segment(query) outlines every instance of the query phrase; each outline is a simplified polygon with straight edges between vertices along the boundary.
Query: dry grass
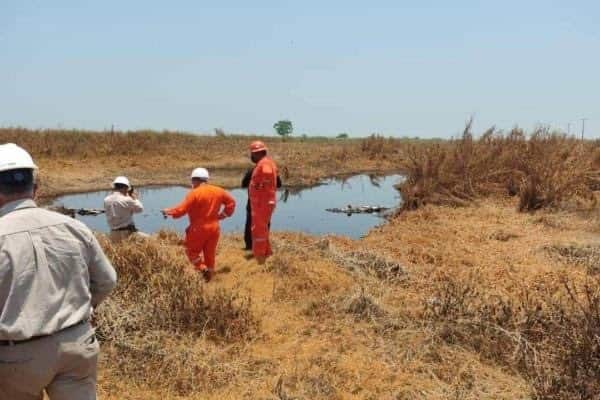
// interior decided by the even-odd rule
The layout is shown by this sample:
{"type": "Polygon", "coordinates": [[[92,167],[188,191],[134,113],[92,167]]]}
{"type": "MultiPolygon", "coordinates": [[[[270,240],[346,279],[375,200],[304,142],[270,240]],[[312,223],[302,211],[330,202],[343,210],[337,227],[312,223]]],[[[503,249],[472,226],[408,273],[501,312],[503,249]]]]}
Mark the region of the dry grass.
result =
{"type": "MultiPolygon", "coordinates": [[[[401,188],[413,212],[399,214],[360,241],[337,237],[318,238],[290,233],[275,235],[275,255],[264,267],[244,258],[241,238],[225,235],[220,243],[216,277],[208,286],[190,269],[180,246],[180,236],[163,231],[154,239],[115,246],[102,242],[121,275],[118,290],[98,311],[96,322],[103,342],[100,394],[107,399],[436,399],[596,399],[600,394],[600,359],[597,333],[600,328],[600,295],[596,272],[600,215],[588,193],[597,189],[600,163],[600,143],[582,142],[540,130],[528,140],[518,129],[506,135],[490,132],[475,141],[467,128],[462,140],[423,146],[376,137],[353,141],[305,140],[273,141],[271,148],[293,182],[307,182],[322,176],[369,169],[407,167],[410,179],[401,188]],[[539,210],[535,215],[514,212],[516,208],[539,210]]],[[[0,138],[31,146],[55,192],[98,185],[120,170],[148,184],[186,178],[189,167],[201,161],[232,181],[247,164],[243,156],[248,138],[222,135],[214,138],[152,133],[104,134],[3,130],[0,138]],[[131,147],[126,157],[114,157],[119,147],[131,147]],[[93,169],[76,168],[83,161],[93,169]]]]}
{"type": "Polygon", "coordinates": [[[400,187],[404,201],[404,209],[414,209],[427,204],[441,204],[464,206],[476,199],[490,195],[519,196],[519,211],[529,211],[550,206],[556,207],[575,199],[582,199],[592,208],[598,203],[592,192],[597,189],[600,182],[600,167],[598,162],[599,142],[586,142],[551,131],[546,128],[538,128],[528,136],[522,130],[515,128],[507,134],[490,129],[478,139],[474,139],[469,121],[460,139],[432,146],[415,146],[409,149],[401,169],[407,172],[407,179],[400,187]]]}
{"type": "Polygon", "coordinates": [[[494,293],[493,287],[482,289],[472,280],[459,279],[455,276],[445,275],[439,277],[434,294],[426,303],[424,318],[431,321],[437,331],[436,335],[445,342],[456,345],[467,346],[492,361],[514,367],[532,382],[534,399],[594,399],[600,392],[600,342],[597,333],[600,328],[600,293],[598,280],[592,280],[581,284],[574,282],[566,275],[558,280],[542,279],[529,286],[523,286],[520,293],[513,297],[507,297],[494,293]]]}
{"type": "Polygon", "coordinates": [[[104,244],[121,272],[120,290],[100,311],[100,331],[105,338],[100,386],[104,399],[348,399],[592,399],[599,393],[598,320],[600,297],[598,282],[585,265],[571,260],[592,260],[586,249],[597,248],[596,220],[573,212],[556,213],[543,210],[534,215],[514,212],[514,201],[483,200],[471,207],[453,208],[428,206],[396,217],[360,241],[337,237],[318,238],[290,233],[275,235],[275,256],[262,266],[244,258],[239,237],[225,235],[220,245],[215,280],[206,286],[187,266],[177,235],[165,231],[144,244],[126,243],[116,247],[104,244]]]}
{"type": "Polygon", "coordinates": [[[187,184],[190,171],[201,164],[212,171],[215,183],[228,187],[239,186],[243,174],[251,165],[247,155],[247,147],[252,140],[260,139],[266,142],[279,165],[281,174],[286,185],[297,186],[311,185],[326,177],[350,175],[360,172],[369,171],[384,173],[397,171],[397,159],[411,140],[377,138],[339,140],[322,138],[310,139],[289,138],[283,141],[279,138],[236,135],[223,135],[211,136],[172,132],[137,131],[133,132],[102,132],[45,130],[37,131],[14,128],[0,128],[0,143],[15,142],[30,151],[41,168],[42,198],[66,193],[97,190],[107,187],[115,175],[128,175],[136,185],[161,184],[187,184]]]}
{"type": "Polygon", "coordinates": [[[254,330],[255,323],[249,310],[251,306],[249,298],[241,298],[229,292],[221,290],[209,294],[205,293],[203,282],[196,272],[190,268],[187,260],[173,244],[172,240],[166,239],[161,235],[157,242],[149,240],[134,240],[115,245],[105,240],[103,244],[106,252],[119,274],[119,286],[114,296],[104,306],[102,312],[98,317],[100,336],[107,339],[122,340],[128,333],[141,328],[145,331],[164,330],[177,334],[189,333],[210,338],[230,341],[243,339],[254,330]]]}
{"type": "Polygon", "coordinates": [[[595,399],[600,393],[600,343],[597,336],[600,322],[600,282],[591,274],[590,264],[595,264],[596,250],[599,244],[595,229],[596,220],[574,213],[552,213],[544,211],[535,216],[515,213],[512,202],[482,200],[479,205],[461,208],[427,206],[415,212],[401,215],[366,238],[369,247],[398,259],[404,264],[410,280],[411,292],[400,296],[398,300],[415,310],[411,317],[422,325],[423,333],[439,346],[443,344],[458,349],[467,349],[493,365],[502,366],[529,381],[529,396],[538,399],[595,399]],[[549,217],[560,223],[560,228],[543,223],[549,217]]]}
{"type": "MultiPolygon", "coordinates": [[[[259,322],[228,341],[218,331],[185,329],[177,321],[196,318],[189,315],[169,317],[172,305],[164,294],[152,294],[162,304],[156,311],[169,321],[165,322],[143,319],[148,328],[129,338],[128,346],[121,346],[114,341],[105,343],[101,392],[107,399],[138,398],[232,399],[245,398],[270,399],[376,399],[502,399],[529,398],[533,385],[526,383],[527,376],[507,369],[505,360],[499,366],[464,343],[445,341],[439,334],[439,320],[424,314],[426,299],[434,296],[439,281],[431,277],[431,265],[413,262],[404,255],[419,248],[427,252],[427,247],[413,246],[420,237],[413,235],[424,225],[411,226],[416,220],[409,216],[410,223],[401,218],[374,232],[363,242],[334,237],[320,239],[298,234],[277,234],[275,242],[276,256],[263,267],[244,259],[240,238],[225,236],[220,246],[216,279],[206,286],[193,274],[184,280],[189,289],[183,296],[201,293],[208,301],[221,291],[239,299],[252,298],[252,303],[236,302],[239,311],[245,303],[253,320],[259,322]],[[396,247],[399,231],[414,239],[396,247]],[[377,273],[390,270],[397,272],[392,275],[377,273]],[[357,246],[370,249],[357,252],[357,246]]],[[[163,232],[139,251],[130,243],[109,250],[110,257],[131,266],[132,273],[123,274],[122,285],[143,296],[151,295],[152,290],[127,280],[134,271],[144,271],[135,280],[154,281],[148,278],[183,261],[178,236],[163,232]],[[135,262],[142,254],[161,261],[152,268],[135,262]]],[[[506,242],[491,238],[493,232],[510,231],[501,217],[492,220],[478,236],[492,247],[503,247],[523,239],[521,227],[509,229],[520,236],[506,242]]],[[[490,213],[519,215],[507,208],[491,207],[482,211],[474,210],[478,219],[490,220],[490,213]]],[[[457,218],[443,210],[430,211],[429,223],[435,218],[440,230],[446,229],[439,221],[444,218],[454,222],[457,218]]],[[[527,225],[554,232],[553,243],[568,234],[527,220],[527,225]]],[[[165,292],[178,293],[182,288],[174,282],[165,285],[165,292]]],[[[218,307],[229,307],[220,302],[219,306],[203,312],[219,318],[218,307]]],[[[119,319],[117,315],[101,309],[107,319],[119,319]]],[[[448,234],[443,232],[443,241],[430,243],[446,246],[448,234]]],[[[233,313],[224,311],[221,319],[229,322],[233,313]]],[[[458,268],[445,260],[442,268],[458,268]]],[[[176,268],[173,277],[186,273],[176,268]]],[[[535,257],[544,257],[546,252],[536,252],[535,257]]],[[[163,285],[164,277],[155,281],[163,285]]]]}
{"type": "Polygon", "coordinates": [[[103,247],[119,273],[119,285],[116,291],[100,308],[95,318],[99,336],[106,346],[106,351],[111,361],[111,376],[159,388],[168,388],[180,394],[190,393],[199,388],[208,388],[218,383],[224,384],[235,375],[235,368],[228,367],[230,354],[208,354],[195,344],[198,339],[208,342],[225,343],[242,343],[252,338],[258,329],[258,322],[252,314],[250,298],[223,289],[207,292],[200,276],[192,269],[178,247],[179,238],[172,233],[160,232],[158,239],[129,241],[116,245],[102,239],[103,247]]]}
{"type": "Polygon", "coordinates": [[[567,265],[574,266],[580,266],[585,267],[589,274],[598,274],[600,271],[600,245],[584,245],[584,246],[576,244],[557,244],[552,246],[547,247],[547,250],[561,261],[567,265]]]}

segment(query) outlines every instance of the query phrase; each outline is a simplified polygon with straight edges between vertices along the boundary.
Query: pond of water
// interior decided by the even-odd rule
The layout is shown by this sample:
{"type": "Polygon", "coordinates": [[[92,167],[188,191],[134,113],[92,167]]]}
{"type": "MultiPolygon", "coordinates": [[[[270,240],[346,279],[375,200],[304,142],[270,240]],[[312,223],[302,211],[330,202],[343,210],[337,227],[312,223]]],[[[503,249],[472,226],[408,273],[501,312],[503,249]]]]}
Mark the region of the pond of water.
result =
{"type": "MultiPolygon", "coordinates": [[[[343,213],[332,213],[325,210],[329,208],[343,208],[349,205],[355,206],[366,205],[372,206],[397,207],[400,202],[399,193],[393,186],[402,180],[401,175],[392,175],[384,177],[373,177],[366,175],[359,175],[343,180],[325,180],[322,185],[295,191],[281,189],[278,193],[278,202],[272,221],[272,231],[300,231],[316,235],[336,234],[359,238],[372,228],[383,222],[382,216],[377,214],[353,214],[349,216],[343,213]]],[[[187,217],[176,220],[170,219],[164,220],[159,210],[178,204],[190,189],[179,186],[166,186],[141,188],[137,189],[145,208],[144,212],[135,216],[135,223],[140,231],[151,233],[163,228],[173,229],[182,233],[188,223],[187,217]]],[[[68,208],[82,208],[99,209],[103,208],[103,199],[107,195],[106,191],[69,195],[58,198],[54,201],[54,205],[62,205],[68,208]]],[[[244,228],[247,196],[247,189],[234,189],[229,192],[235,197],[237,204],[235,214],[221,223],[222,232],[242,232],[244,228]]],[[[107,232],[108,228],[105,216],[103,214],[96,216],[76,216],[93,230],[107,232]]]]}

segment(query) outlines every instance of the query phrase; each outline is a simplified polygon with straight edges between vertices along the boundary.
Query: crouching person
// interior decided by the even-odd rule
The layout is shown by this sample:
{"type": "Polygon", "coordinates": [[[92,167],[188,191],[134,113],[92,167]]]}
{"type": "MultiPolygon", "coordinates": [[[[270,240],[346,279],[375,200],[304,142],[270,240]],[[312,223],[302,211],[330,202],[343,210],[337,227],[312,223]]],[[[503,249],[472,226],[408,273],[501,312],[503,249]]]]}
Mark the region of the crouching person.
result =
{"type": "Polygon", "coordinates": [[[118,176],[113,183],[113,192],[104,199],[104,206],[107,220],[110,230],[110,239],[114,244],[126,239],[133,234],[140,237],[147,237],[147,235],[138,231],[133,220],[133,214],[140,213],[144,210],[142,203],[133,189],[128,179],[123,176],[118,176]]]}
{"type": "Polygon", "coordinates": [[[33,200],[37,189],[34,179],[35,165],[30,155],[23,149],[13,144],[0,145],[0,399],[13,400],[41,400],[45,390],[50,400],[91,400],[96,398],[96,381],[99,346],[89,320],[93,309],[103,301],[116,285],[116,273],[91,231],[82,223],[67,216],[39,208],[33,200]]]}
{"type": "Polygon", "coordinates": [[[220,232],[219,221],[234,214],[235,206],[235,200],[229,193],[220,187],[208,184],[209,174],[205,168],[196,168],[191,175],[191,182],[192,190],[188,193],[183,202],[175,207],[162,210],[163,215],[179,218],[187,214],[189,218],[190,224],[186,230],[185,245],[188,258],[195,268],[203,274],[206,281],[210,281],[214,274],[216,253],[220,232]]]}

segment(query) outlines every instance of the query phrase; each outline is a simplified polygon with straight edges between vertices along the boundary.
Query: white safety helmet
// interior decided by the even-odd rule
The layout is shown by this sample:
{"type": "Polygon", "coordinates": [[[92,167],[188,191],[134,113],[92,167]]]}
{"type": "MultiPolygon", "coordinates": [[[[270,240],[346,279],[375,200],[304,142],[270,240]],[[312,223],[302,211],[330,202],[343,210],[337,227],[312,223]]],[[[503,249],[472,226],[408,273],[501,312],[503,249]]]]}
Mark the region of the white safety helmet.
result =
{"type": "Polygon", "coordinates": [[[197,168],[192,171],[191,178],[196,178],[204,180],[208,180],[209,178],[209,173],[207,169],[203,168],[197,168]]]}
{"type": "Polygon", "coordinates": [[[113,182],[113,187],[114,187],[118,184],[126,185],[127,187],[131,188],[130,182],[129,181],[127,177],[123,176],[117,176],[113,182]]]}
{"type": "Polygon", "coordinates": [[[0,145],[0,172],[18,169],[30,169],[37,170],[38,167],[35,164],[30,154],[22,148],[12,143],[0,145]]]}

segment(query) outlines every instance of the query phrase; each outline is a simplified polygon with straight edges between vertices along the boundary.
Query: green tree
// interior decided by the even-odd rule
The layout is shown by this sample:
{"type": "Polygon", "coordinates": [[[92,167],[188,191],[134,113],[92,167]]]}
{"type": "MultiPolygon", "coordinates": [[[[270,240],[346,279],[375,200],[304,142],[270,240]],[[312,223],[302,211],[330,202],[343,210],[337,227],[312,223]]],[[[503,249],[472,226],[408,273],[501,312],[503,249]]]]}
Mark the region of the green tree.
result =
{"type": "Polygon", "coordinates": [[[337,135],[337,138],[340,139],[347,139],[349,137],[348,133],[341,133],[337,135]]]}
{"type": "Polygon", "coordinates": [[[273,125],[273,127],[277,133],[278,134],[284,138],[291,135],[293,131],[293,126],[291,121],[289,120],[281,120],[277,122],[273,125]]]}

